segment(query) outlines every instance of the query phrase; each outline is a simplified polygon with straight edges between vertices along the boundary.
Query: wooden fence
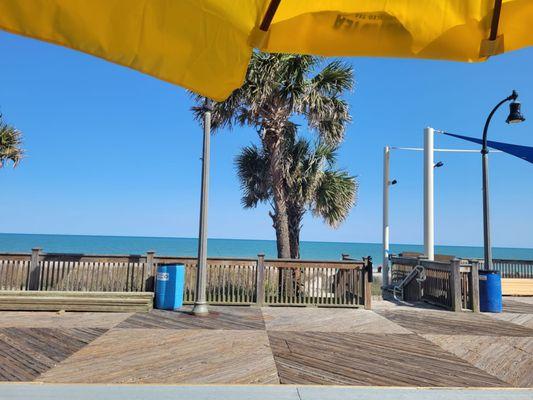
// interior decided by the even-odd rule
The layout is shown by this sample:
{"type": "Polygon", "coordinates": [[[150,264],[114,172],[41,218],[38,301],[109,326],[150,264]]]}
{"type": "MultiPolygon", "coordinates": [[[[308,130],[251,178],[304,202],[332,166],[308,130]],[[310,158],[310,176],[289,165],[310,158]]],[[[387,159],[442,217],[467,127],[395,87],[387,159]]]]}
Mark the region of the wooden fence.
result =
{"type": "MultiPolygon", "coordinates": [[[[493,259],[493,270],[499,271],[502,279],[502,294],[512,296],[533,296],[533,260],[493,259]]],[[[477,262],[482,270],[484,265],[484,260],[480,259],[471,259],[466,262],[477,262]]]]}
{"type": "MultiPolygon", "coordinates": [[[[533,260],[522,260],[500,259],[493,259],[493,269],[501,272],[500,273],[502,278],[530,279],[533,279],[533,260]]],[[[475,261],[479,263],[481,268],[483,268],[484,262],[482,259],[474,259],[469,261],[475,261]]]]}
{"type": "Polygon", "coordinates": [[[468,264],[463,263],[458,259],[454,259],[449,262],[430,261],[419,258],[390,256],[391,270],[393,284],[398,284],[414,268],[419,265],[423,267],[425,276],[418,280],[414,278],[404,289],[404,298],[409,301],[424,301],[455,311],[466,309],[479,313],[479,283],[478,270],[479,266],[476,262],[468,264]]]}
{"type": "MultiPolygon", "coordinates": [[[[329,261],[265,259],[263,254],[255,258],[208,258],[207,281],[207,301],[211,304],[299,305],[357,307],[370,308],[370,284],[372,264],[370,259],[359,261],[349,260],[329,261]]],[[[42,253],[39,249],[33,249],[31,254],[0,254],[0,290],[78,291],[123,292],[146,292],[154,291],[157,266],[161,264],[178,263],[184,264],[186,272],[184,294],[185,304],[194,302],[197,262],[196,258],[180,257],[161,257],[150,251],[145,255],[98,255],[42,253]]]]}

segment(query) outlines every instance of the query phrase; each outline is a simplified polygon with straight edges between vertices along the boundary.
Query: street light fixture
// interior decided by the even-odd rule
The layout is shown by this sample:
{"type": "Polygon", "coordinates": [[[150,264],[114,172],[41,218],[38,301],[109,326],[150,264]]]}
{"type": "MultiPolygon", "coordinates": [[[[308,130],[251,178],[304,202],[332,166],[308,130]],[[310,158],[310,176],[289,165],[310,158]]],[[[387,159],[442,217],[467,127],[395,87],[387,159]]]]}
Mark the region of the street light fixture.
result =
{"type": "Polygon", "coordinates": [[[506,123],[510,124],[519,123],[525,121],[525,119],[521,113],[521,103],[516,101],[513,101],[510,105],[510,111],[509,115],[506,120],[506,123]]]}
{"type": "Polygon", "coordinates": [[[507,123],[516,123],[523,122],[525,119],[520,111],[521,104],[516,101],[518,94],[514,89],[512,94],[499,102],[492,110],[487,118],[483,132],[482,151],[481,149],[482,159],[483,189],[483,217],[484,239],[484,269],[488,270],[492,270],[492,253],[490,231],[490,217],[489,198],[488,193],[489,189],[488,168],[488,156],[487,135],[489,125],[494,114],[503,103],[510,101],[510,112],[506,120],[507,123]]]}

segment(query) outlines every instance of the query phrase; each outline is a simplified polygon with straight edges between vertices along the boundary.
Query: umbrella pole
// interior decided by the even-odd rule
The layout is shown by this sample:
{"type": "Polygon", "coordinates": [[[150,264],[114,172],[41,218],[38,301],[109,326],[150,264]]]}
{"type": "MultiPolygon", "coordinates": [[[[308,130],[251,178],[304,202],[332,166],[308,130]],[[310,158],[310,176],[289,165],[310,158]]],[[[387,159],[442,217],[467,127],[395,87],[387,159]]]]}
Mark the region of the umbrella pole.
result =
{"type": "Polygon", "coordinates": [[[209,182],[210,154],[210,139],[212,103],[211,99],[206,99],[204,107],[204,130],[203,143],[202,166],[201,199],[199,229],[198,258],[196,280],[196,298],[192,312],[198,316],[204,316],[209,313],[206,300],[207,266],[207,231],[209,182]]]}

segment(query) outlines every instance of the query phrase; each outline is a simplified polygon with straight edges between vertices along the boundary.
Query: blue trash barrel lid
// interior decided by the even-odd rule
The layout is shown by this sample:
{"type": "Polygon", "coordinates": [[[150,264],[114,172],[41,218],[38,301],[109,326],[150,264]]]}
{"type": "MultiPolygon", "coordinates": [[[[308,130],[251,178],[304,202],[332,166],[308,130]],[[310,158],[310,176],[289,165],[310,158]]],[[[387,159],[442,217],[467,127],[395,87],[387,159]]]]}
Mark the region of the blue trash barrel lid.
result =
{"type": "Polygon", "coordinates": [[[478,271],[480,275],[496,274],[500,274],[500,271],[496,270],[480,270],[478,271]]]}
{"type": "Polygon", "coordinates": [[[186,264],[180,263],[159,263],[158,266],[164,266],[168,267],[179,266],[183,266],[186,264]]]}

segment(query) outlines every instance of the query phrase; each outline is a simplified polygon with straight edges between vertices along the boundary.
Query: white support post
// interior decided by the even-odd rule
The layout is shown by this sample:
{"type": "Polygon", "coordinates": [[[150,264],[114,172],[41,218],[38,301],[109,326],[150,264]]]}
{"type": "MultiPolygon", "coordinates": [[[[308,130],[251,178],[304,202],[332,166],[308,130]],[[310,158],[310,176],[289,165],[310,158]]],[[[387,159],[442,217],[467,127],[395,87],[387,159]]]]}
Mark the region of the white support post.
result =
{"type": "Polygon", "coordinates": [[[382,255],[382,282],[383,286],[389,286],[389,202],[390,172],[390,149],[388,145],[384,149],[383,179],[383,218],[382,255]]]}
{"type": "Polygon", "coordinates": [[[424,128],[424,256],[429,260],[434,260],[434,129],[430,127],[424,128]]]}

